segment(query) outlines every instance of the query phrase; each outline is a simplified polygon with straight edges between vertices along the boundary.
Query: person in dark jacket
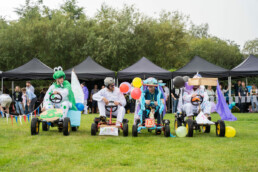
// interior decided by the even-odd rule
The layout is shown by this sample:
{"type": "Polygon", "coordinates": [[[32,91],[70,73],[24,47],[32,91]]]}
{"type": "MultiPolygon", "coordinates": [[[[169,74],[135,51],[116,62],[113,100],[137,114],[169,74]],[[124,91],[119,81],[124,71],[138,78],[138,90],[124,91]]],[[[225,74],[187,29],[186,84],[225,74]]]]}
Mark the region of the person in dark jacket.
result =
{"type": "Polygon", "coordinates": [[[18,114],[23,115],[24,113],[22,102],[22,94],[21,90],[19,86],[16,86],[15,88],[15,92],[13,94],[13,98],[15,103],[16,111],[18,114]]]}

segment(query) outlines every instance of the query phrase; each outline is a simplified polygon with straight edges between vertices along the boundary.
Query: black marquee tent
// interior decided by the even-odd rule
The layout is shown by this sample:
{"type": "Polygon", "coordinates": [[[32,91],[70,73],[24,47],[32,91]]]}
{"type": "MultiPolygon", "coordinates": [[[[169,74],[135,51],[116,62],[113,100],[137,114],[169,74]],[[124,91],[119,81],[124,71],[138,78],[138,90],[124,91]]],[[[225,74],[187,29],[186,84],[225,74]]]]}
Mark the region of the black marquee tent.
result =
{"type": "Polygon", "coordinates": [[[254,76],[258,76],[258,58],[253,55],[250,55],[250,56],[237,66],[230,71],[230,75],[233,77],[243,77],[254,76]]]}
{"type": "Polygon", "coordinates": [[[52,79],[52,76],[54,72],[53,69],[52,69],[43,63],[38,59],[37,58],[33,58],[32,60],[21,66],[11,70],[7,71],[2,74],[4,78],[6,78],[16,80],[21,80],[28,79],[26,80],[35,79],[52,79]]]}
{"type": "Polygon", "coordinates": [[[192,60],[183,67],[172,73],[173,77],[180,76],[190,76],[190,77],[194,76],[197,72],[203,76],[204,77],[218,77],[220,78],[229,76],[229,70],[213,64],[198,56],[195,56],[192,60]]]}
{"type": "Polygon", "coordinates": [[[154,77],[158,79],[171,79],[172,73],[156,65],[146,58],[144,57],[142,57],[139,61],[134,64],[123,70],[118,72],[118,79],[132,79],[135,77],[140,77],[143,79],[145,79],[149,77],[154,77]]]}
{"type": "Polygon", "coordinates": [[[71,77],[71,72],[74,68],[74,70],[78,78],[82,80],[86,80],[91,79],[91,80],[96,79],[103,79],[106,77],[115,77],[115,72],[105,68],[94,61],[91,57],[86,57],[88,58],[76,66],[65,71],[66,74],[68,79],[71,77]]]}

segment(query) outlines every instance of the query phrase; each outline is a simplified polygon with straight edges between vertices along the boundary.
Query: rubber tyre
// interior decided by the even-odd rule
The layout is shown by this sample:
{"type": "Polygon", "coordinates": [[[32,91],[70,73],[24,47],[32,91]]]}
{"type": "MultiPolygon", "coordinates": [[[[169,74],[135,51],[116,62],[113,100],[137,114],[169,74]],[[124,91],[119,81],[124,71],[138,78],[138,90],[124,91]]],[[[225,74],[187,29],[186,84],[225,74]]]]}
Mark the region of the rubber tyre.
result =
{"type": "Polygon", "coordinates": [[[179,121],[181,120],[175,119],[174,123],[174,127],[175,131],[176,131],[178,127],[182,126],[182,123],[179,121]]]}
{"type": "Polygon", "coordinates": [[[186,121],[186,125],[185,123],[187,130],[188,131],[186,136],[189,137],[193,137],[193,127],[194,121],[190,119],[187,119],[186,121]]]}
{"type": "Polygon", "coordinates": [[[91,135],[94,136],[96,135],[97,131],[97,127],[96,123],[92,123],[91,128],[91,135]]]}
{"type": "Polygon", "coordinates": [[[170,137],[170,126],[169,125],[165,125],[164,136],[166,137],[170,137]]]}
{"type": "Polygon", "coordinates": [[[156,127],[155,132],[156,135],[161,135],[162,131],[161,129],[157,129],[156,127]]]}
{"type": "Polygon", "coordinates": [[[45,131],[49,131],[50,126],[46,123],[48,122],[42,122],[42,130],[45,131]]]}
{"type": "Polygon", "coordinates": [[[137,125],[133,125],[132,128],[132,135],[133,137],[137,137],[138,135],[138,126],[137,125]]]}
{"type": "Polygon", "coordinates": [[[202,129],[204,133],[210,133],[210,125],[208,126],[202,126],[202,129]]]}
{"type": "Polygon", "coordinates": [[[123,136],[126,137],[128,136],[128,123],[124,123],[123,126],[123,136]]]}
{"type": "Polygon", "coordinates": [[[76,131],[74,132],[78,131],[78,127],[72,127],[72,131],[76,131]]]}
{"type": "Polygon", "coordinates": [[[66,117],[65,117],[63,121],[63,135],[66,136],[70,135],[71,127],[70,118],[66,117]]]}
{"type": "Polygon", "coordinates": [[[37,135],[39,132],[39,127],[40,123],[38,119],[39,118],[33,118],[31,121],[31,135],[37,135]]]}
{"type": "Polygon", "coordinates": [[[226,128],[225,124],[223,120],[218,120],[216,124],[216,135],[220,137],[224,137],[225,135],[226,128]]]}

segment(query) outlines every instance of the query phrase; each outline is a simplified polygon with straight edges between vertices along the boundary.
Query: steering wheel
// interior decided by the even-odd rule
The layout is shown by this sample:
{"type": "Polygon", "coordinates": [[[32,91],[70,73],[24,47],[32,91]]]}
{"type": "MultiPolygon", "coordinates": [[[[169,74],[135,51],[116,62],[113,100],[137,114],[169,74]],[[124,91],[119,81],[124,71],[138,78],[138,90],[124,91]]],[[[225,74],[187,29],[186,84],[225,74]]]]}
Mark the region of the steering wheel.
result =
{"type": "Polygon", "coordinates": [[[113,112],[117,111],[118,107],[118,106],[114,104],[114,101],[109,101],[108,105],[105,105],[105,107],[106,111],[110,112],[111,110],[112,107],[112,112],[113,112]]]}
{"type": "Polygon", "coordinates": [[[63,99],[62,95],[60,93],[54,94],[52,93],[49,98],[51,102],[56,104],[60,103],[63,99]]]}
{"type": "Polygon", "coordinates": [[[198,94],[196,97],[191,98],[191,104],[195,106],[197,106],[201,104],[202,104],[203,100],[203,97],[202,96],[198,94]]]}

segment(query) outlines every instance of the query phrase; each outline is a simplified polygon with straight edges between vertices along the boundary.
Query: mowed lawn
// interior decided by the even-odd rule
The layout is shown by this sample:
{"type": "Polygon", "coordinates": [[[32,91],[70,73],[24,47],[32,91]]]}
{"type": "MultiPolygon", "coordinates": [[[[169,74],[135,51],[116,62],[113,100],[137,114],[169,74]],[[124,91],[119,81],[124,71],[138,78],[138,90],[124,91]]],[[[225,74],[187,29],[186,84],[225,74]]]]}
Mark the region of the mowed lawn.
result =
{"type": "MultiPolygon", "coordinates": [[[[82,115],[81,126],[77,132],[72,132],[69,136],[65,136],[57,131],[57,128],[52,128],[47,132],[43,132],[41,127],[39,135],[35,136],[30,136],[30,125],[28,122],[21,125],[14,123],[12,127],[10,118],[8,125],[5,119],[0,118],[0,171],[136,171],[223,171],[258,171],[258,114],[250,114],[233,114],[239,119],[234,122],[226,122],[226,125],[234,127],[238,133],[234,138],[224,138],[216,137],[215,130],[215,126],[212,126],[210,134],[200,133],[194,133],[194,138],[165,138],[163,134],[158,136],[153,133],[149,133],[145,131],[136,138],[133,138],[131,134],[133,115],[129,114],[125,117],[130,120],[129,127],[129,137],[123,137],[121,132],[120,137],[104,136],[91,136],[90,131],[90,127],[93,120],[96,115],[82,115]]],[[[171,120],[171,130],[174,135],[174,115],[168,113],[165,117],[171,120]]],[[[213,121],[219,119],[219,114],[212,114],[213,121]]]]}

